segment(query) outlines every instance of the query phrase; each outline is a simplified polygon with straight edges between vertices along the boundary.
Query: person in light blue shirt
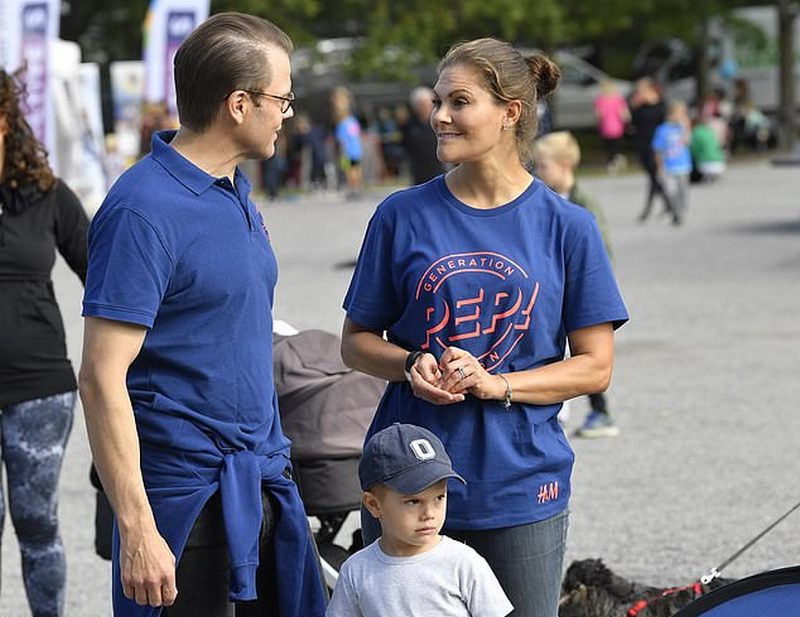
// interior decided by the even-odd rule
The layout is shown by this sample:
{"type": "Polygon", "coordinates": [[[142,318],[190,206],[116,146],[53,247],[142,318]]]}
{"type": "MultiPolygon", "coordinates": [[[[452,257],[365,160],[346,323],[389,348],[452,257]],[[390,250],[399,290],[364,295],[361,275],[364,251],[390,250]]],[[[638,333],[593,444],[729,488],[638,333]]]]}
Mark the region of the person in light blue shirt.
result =
{"type": "Polygon", "coordinates": [[[337,143],[341,168],[345,175],[349,198],[355,198],[361,193],[363,181],[362,166],[363,151],[361,139],[361,127],[359,121],[353,114],[352,109],[353,105],[351,92],[340,86],[334,90],[331,96],[332,112],[336,123],[334,131],[337,143]]]}
{"type": "MultiPolygon", "coordinates": [[[[450,487],[444,533],[473,547],[488,562],[519,616],[557,617],[574,456],[557,418],[563,400],[607,389],[613,365],[614,330],[628,319],[594,216],[553,192],[527,172],[536,128],[536,102],[557,87],[560,69],[542,54],[525,57],[507,43],[494,39],[480,39],[453,46],[440,63],[431,123],[437,137],[437,158],[455,167],[446,174],[389,196],[372,216],[343,306],[347,314],[343,328],[342,355],[346,364],[389,381],[368,436],[398,421],[425,427],[440,438],[466,484],[450,487]],[[568,340],[572,356],[564,359],[568,340]]],[[[373,518],[362,514],[362,529],[367,543],[379,534],[373,518]]]]}
{"type": "Polygon", "coordinates": [[[689,146],[691,138],[690,131],[690,125],[686,105],[681,102],[674,102],[669,105],[665,122],[657,127],[652,140],[652,147],[654,152],[659,173],[662,179],[667,197],[667,202],[674,225],[680,225],[684,218],[687,205],[689,178],[692,167],[692,160],[689,146]]]}
{"type": "Polygon", "coordinates": [[[89,232],[89,261],[83,310],[86,321],[80,388],[94,461],[116,517],[112,557],[112,596],[115,617],[222,617],[230,614],[278,617],[321,617],[325,610],[325,593],[300,496],[289,472],[289,442],[280,428],[272,366],[272,307],[277,265],[265,223],[250,198],[251,184],[237,166],[246,159],[272,157],[283,121],[291,117],[290,38],[267,20],[236,13],[219,13],[189,34],[175,56],[175,78],[181,129],[154,135],[152,152],[119,178],[93,220],[89,232]]]}

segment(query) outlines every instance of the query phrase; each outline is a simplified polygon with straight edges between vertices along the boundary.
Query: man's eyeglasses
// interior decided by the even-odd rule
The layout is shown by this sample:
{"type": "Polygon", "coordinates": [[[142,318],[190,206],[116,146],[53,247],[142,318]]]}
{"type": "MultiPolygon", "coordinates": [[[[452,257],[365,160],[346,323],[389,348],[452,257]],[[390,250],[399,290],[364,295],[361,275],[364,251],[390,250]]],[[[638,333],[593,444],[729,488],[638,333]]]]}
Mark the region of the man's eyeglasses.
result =
{"type": "MultiPolygon", "coordinates": [[[[268,97],[280,101],[280,110],[282,114],[286,113],[292,105],[295,99],[295,94],[292,92],[285,96],[273,94],[265,92],[243,89],[241,90],[248,93],[248,94],[268,97]]],[[[228,96],[224,98],[227,100],[228,96]]]]}

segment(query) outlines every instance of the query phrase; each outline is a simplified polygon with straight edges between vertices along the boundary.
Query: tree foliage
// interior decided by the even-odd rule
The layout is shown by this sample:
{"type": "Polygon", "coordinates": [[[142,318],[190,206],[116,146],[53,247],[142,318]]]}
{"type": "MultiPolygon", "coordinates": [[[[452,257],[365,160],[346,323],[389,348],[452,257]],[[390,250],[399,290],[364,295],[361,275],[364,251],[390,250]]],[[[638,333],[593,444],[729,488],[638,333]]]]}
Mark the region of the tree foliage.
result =
{"type": "MultiPolygon", "coordinates": [[[[266,17],[284,28],[298,45],[305,45],[321,37],[347,36],[356,37],[363,43],[351,61],[354,76],[408,77],[414,65],[431,62],[442,55],[455,41],[484,36],[496,36],[518,44],[545,49],[603,40],[627,39],[635,42],[663,36],[676,36],[692,44],[699,44],[701,32],[698,26],[707,17],[724,14],[737,5],[751,5],[758,2],[735,0],[605,0],[600,4],[583,0],[412,0],[392,0],[211,0],[211,13],[236,10],[266,17]]],[[[142,24],[148,5],[147,0],[68,0],[62,23],[62,37],[80,42],[86,59],[103,61],[141,58],[142,24]]]]}
{"type": "Polygon", "coordinates": [[[61,38],[78,42],[81,48],[84,61],[94,61],[102,64],[117,60],[132,60],[141,58],[142,38],[142,25],[146,14],[148,3],[144,0],[133,1],[127,0],[70,0],[62,3],[61,38]]]}

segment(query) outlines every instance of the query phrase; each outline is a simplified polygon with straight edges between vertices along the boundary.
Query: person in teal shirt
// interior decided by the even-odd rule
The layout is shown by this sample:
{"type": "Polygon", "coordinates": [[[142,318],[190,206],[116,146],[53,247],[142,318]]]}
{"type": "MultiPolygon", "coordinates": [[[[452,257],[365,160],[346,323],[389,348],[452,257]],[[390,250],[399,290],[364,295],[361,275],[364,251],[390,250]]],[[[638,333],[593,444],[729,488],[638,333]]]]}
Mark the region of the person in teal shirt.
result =
{"type": "Polygon", "coordinates": [[[695,124],[691,132],[690,149],[694,167],[701,181],[716,180],[723,174],[726,168],[725,154],[712,128],[704,118],[700,118],[695,124]]]}

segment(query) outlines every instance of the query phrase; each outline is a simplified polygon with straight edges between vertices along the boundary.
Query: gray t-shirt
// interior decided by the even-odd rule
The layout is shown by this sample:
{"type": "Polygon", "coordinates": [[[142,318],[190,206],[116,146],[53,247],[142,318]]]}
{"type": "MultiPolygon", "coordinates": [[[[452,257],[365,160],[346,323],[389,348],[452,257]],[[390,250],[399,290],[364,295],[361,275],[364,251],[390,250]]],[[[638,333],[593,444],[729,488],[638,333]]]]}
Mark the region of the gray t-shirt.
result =
{"type": "Polygon", "coordinates": [[[474,549],[445,536],[437,546],[419,555],[408,557],[395,557],[384,554],[377,540],[351,557],[343,565],[325,617],[505,617],[514,609],[488,564],[474,549]]]}

